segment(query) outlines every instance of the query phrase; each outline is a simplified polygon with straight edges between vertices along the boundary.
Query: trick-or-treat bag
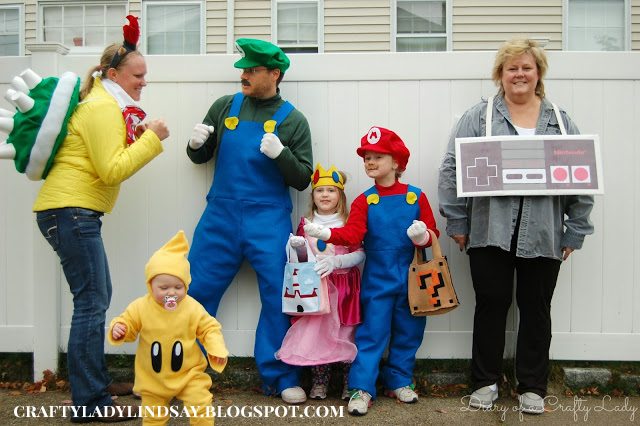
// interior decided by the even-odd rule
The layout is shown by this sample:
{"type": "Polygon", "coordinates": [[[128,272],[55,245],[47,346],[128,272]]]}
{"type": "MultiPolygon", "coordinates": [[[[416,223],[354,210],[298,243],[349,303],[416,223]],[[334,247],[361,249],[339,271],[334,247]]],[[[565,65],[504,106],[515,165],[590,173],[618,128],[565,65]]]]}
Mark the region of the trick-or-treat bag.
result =
{"type": "Polygon", "coordinates": [[[416,248],[413,261],[409,268],[408,281],[408,298],[410,311],[413,316],[424,316],[444,314],[456,308],[459,303],[453,284],[447,261],[442,254],[438,239],[433,231],[429,230],[432,243],[431,247],[433,258],[428,261],[424,259],[423,250],[416,248]]]}
{"type": "Polygon", "coordinates": [[[305,246],[297,249],[307,250],[307,256],[301,255],[297,256],[299,260],[305,257],[310,261],[302,262],[291,262],[290,247],[287,251],[287,261],[285,268],[282,290],[282,312],[292,316],[313,315],[322,315],[330,312],[330,307],[328,293],[328,286],[326,278],[321,278],[314,268],[316,262],[311,260],[315,258],[308,248],[308,244],[305,240],[305,246]]]}

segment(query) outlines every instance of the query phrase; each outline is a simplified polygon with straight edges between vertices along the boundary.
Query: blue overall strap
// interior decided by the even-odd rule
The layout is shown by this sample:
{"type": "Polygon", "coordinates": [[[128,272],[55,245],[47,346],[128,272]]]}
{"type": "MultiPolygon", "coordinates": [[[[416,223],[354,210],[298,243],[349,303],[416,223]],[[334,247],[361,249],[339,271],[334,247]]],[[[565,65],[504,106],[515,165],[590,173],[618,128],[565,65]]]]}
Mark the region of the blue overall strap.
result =
{"type": "Polygon", "coordinates": [[[417,197],[416,199],[417,201],[420,197],[421,193],[422,192],[420,188],[418,188],[410,184],[408,184],[407,193],[411,192],[415,193],[417,197]]]}
{"type": "Polygon", "coordinates": [[[241,107],[244,99],[244,95],[240,92],[239,91],[236,95],[235,93],[229,112],[228,116],[231,117],[238,117],[240,112],[241,107]]]}
{"type": "Polygon", "coordinates": [[[376,187],[374,186],[372,186],[363,193],[365,196],[365,198],[372,194],[376,194],[378,193],[376,187]]]}
{"type": "Polygon", "coordinates": [[[280,123],[282,123],[291,112],[295,109],[293,105],[286,100],[273,115],[272,120],[276,121],[276,126],[274,132],[277,136],[277,129],[280,123]]]}

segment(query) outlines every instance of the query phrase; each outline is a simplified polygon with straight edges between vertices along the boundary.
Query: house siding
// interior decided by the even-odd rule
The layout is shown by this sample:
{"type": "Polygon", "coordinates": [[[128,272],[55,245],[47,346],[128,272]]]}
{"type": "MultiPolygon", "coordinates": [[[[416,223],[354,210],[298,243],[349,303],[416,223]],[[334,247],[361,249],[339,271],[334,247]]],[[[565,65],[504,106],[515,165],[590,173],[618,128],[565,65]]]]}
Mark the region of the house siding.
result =
{"type": "Polygon", "coordinates": [[[235,2],[234,17],[234,39],[245,37],[256,38],[271,41],[271,0],[259,0],[253,1],[239,0],[235,2]]]}
{"type": "Polygon", "coordinates": [[[205,52],[209,54],[222,53],[226,53],[227,37],[227,0],[210,0],[206,2],[206,20],[205,24],[206,44],[205,52]]]}
{"type": "Polygon", "coordinates": [[[506,40],[518,36],[524,36],[541,39],[549,39],[544,48],[548,50],[562,50],[562,0],[511,1],[507,0],[480,1],[475,0],[453,0],[452,33],[452,45],[454,51],[477,50],[495,50],[506,40]]]}
{"type": "MultiPolygon", "coordinates": [[[[547,41],[545,46],[546,50],[563,50],[563,0],[522,0],[515,2],[508,0],[449,0],[451,4],[451,45],[453,51],[486,50],[495,50],[506,40],[516,36],[526,36],[547,41]]],[[[327,53],[336,52],[362,52],[391,51],[393,40],[392,8],[396,6],[394,0],[324,0],[323,51],[327,53]]],[[[272,0],[233,0],[232,23],[228,18],[228,0],[205,0],[206,15],[205,20],[205,54],[233,53],[228,51],[232,45],[228,39],[228,33],[235,39],[242,37],[252,37],[272,41],[272,0]]],[[[38,0],[0,0],[0,4],[24,4],[24,44],[39,42],[38,19],[38,0]]],[[[640,52],[640,0],[630,0],[630,32],[629,49],[640,52]]],[[[140,16],[142,12],[142,0],[130,0],[128,12],[140,16]]]]}
{"type": "Polygon", "coordinates": [[[390,10],[391,4],[389,0],[373,0],[365,2],[359,1],[335,0],[324,0],[324,52],[328,53],[335,52],[356,52],[379,51],[389,51],[391,46],[391,33],[390,10]]]}
{"type": "Polygon", "coordinates": [[[640,0],[631,0],[631,35],[630,46],[631,50],[638,51],[640,50],[640,0]]]}

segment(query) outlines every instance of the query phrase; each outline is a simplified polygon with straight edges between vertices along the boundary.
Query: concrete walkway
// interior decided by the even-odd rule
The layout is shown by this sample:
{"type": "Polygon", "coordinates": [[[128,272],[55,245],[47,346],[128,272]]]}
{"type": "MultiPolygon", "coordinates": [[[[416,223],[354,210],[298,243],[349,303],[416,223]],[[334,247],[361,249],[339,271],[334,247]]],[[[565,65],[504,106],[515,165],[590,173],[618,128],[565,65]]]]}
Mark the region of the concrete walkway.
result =
{"type": "MultiPolygon", "coordinates": [[[[598,425],[620,425],[640,423],[640,397],[610,397],[606,395],[594,397],[547,397],[547,412],[539,416],[523,415],[518,411],[517,401],[510,397],[500,398],[492,411],[479,411],[467,406],[468,397],[431,398],[423,397],[415,404],[403,404],[382,395],[364,417],[352,417],[346,411],[346,403],[331,397],[324,401],[310,401],[300,406],[292,407],[285,404],[278,398],[264,396],[253,391],[240,391],[229,389],[222,389],[214,394],[214,408],[219,416],[216,420],[215,425],[398,425],[402,426],[435,424],[472,425],[526,424],[553,425],[583,424],[598,425]]],[[[3,389],[0,392],[0,425],[45,425],[70,424],[68,418],[63,417],[61,407],[70,404],[69,392],[51,391],[34,394],[3,389]],[[51,412],[57,408],[57,413],[51,412]]],[[[188,417],[173,417],[169,425],[188,425],[188,417]]],[[[119,397],[119,403],[138,405],[139,401],[129,397],[119,397]]],[[[142,420],[138,419],[117,424],[124,425],[140,425],[142,420]]],[[[172,407],[176,414],[182,413],[180,404],[172,407]]]]}

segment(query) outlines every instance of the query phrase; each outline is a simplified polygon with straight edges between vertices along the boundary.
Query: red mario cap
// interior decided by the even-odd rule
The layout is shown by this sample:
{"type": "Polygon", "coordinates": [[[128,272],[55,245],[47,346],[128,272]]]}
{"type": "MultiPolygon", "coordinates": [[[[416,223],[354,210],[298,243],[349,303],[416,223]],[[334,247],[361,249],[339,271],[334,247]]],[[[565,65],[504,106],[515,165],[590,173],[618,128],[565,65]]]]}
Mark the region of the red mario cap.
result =
{"type": "Polygon", "coordinates": [[[391,155],[398,164],[399,171],[404,171],[409,160],[410,153],[401,138],[394,132],[385,128],[375,126],[370,128],[368,132],[361,139],[361,145],[357,150],[357,154],[364,158],[365,151],[371,151],[391,155]]]}

